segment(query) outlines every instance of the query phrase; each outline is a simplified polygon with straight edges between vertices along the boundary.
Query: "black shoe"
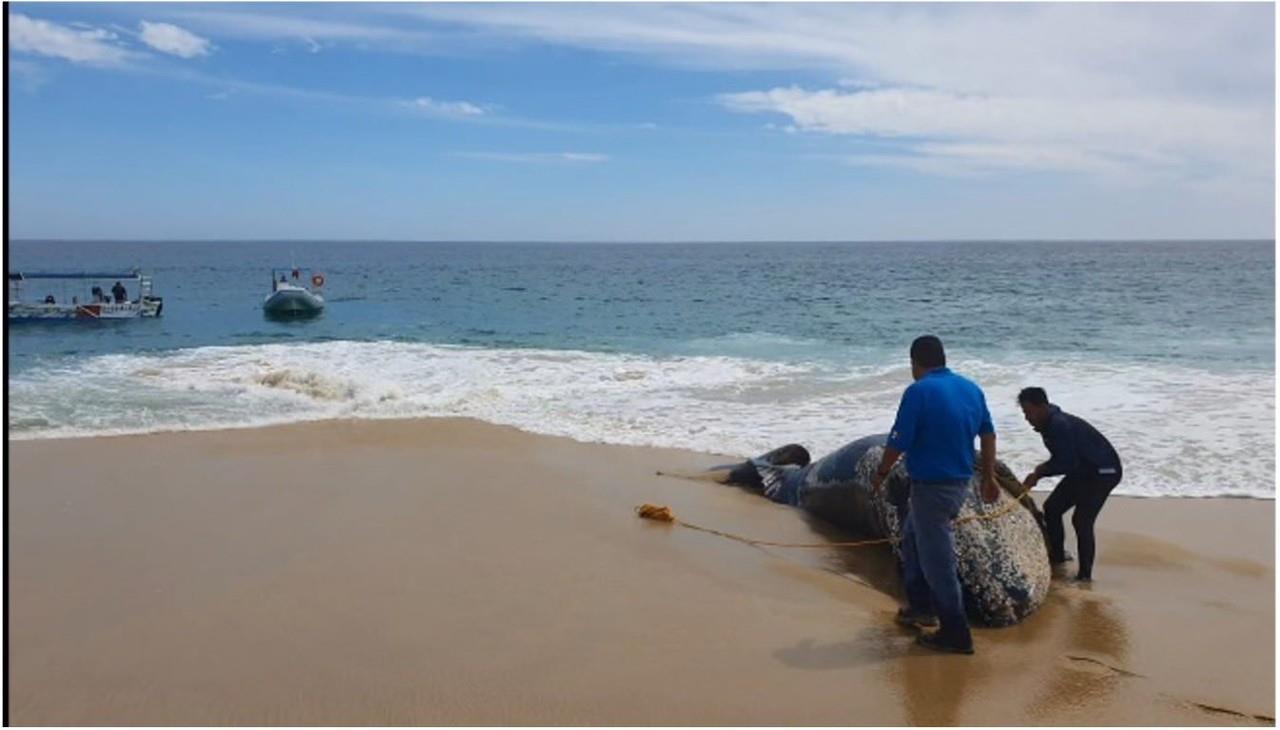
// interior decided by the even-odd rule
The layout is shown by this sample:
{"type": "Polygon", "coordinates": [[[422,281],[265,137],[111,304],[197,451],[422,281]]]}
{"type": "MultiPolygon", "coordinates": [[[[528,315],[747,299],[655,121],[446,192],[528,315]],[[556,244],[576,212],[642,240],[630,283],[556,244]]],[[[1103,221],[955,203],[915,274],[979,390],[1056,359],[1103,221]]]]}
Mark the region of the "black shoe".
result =
{"type": "Polygon", "coordinates": [[[1092,579],[1091,575],[1077,574],[1073,579],[1075,582],[1088,584],[1092,583],[1092,579]]]}
{"type": "Polygon", "coordinates": [[[939,624],[938,620],[935,616],[928,614],[916,612],[908,608],[900,608],[895,616],[895,621],[900,625],[912,628],[936,628],[939,624]]]}
{"type": "Polygon", "coordinates": [[[965,642],[944,638],[940,631],[932,633],[923,633],[917,637],[916,642],[923,647],[936,651],[968,655],[975,654],[971,639],[965,642]]]}
{"type": "Polygon", "coordinates": [[[1065,550],[1061,556],[1051,557],[1050,563],[1056,565],[1074,561],[1075,559],[1074,555],[1065,550]]]}

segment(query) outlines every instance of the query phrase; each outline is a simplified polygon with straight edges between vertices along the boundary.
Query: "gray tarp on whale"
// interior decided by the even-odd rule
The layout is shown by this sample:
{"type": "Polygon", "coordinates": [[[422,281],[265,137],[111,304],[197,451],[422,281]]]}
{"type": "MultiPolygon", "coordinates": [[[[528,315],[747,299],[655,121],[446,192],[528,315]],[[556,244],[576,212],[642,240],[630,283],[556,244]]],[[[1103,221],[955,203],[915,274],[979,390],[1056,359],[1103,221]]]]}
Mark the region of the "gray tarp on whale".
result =
{"type": "MultiPolygon", "coordinates": [[[[1031,498],[1023,498],[1023,508],[1006,509],[1013,498],[1010,492],[1022,492],[1016,478],[1004,464],[997,463],[997,478],[1003,488],[996,503],[985,504],[977,494],[978,475],[954,526],[958,571],[968,612],[973,620],[992,627],[1014,624],[1036,610],[1047,596],[1051,573],[1039,515],[1031,498]],[[970,516],[998,512],[1005,512],[995,520],[965,519],[970,516]]],[[[803,448],[787,446],[732,468],[728,482],[761,489],[769,499],[798,507],[828,523],[863,536],[900,538],[911,484],[903,461],[898,462],[879,491],[871,490],[871,478],[880,462],[887,436],[882,434],[861,438],[810,464],[803,448]]],[[[901,560],[900,548],[895,541],[893,549],[901,560]]]]}

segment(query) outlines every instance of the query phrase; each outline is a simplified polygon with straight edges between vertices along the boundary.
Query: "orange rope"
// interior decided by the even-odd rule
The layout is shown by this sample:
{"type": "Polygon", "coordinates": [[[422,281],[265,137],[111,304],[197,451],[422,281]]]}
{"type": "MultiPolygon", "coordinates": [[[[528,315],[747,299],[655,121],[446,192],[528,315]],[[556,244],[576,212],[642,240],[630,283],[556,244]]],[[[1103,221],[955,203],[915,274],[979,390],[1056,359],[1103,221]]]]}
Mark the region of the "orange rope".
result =
{"type": "MultiPolygon", "coordinates": [[[[639,518],[674,524],[698,531],[723,537],[750,545],[789,548],[814,548],[857,547],[898,542],[898,538],[884,538],[845,542],[803,543],[783,542],[755,539],[687,522],[678,518],[668,506],[645,503],[635,508],[639,518]]],[[[977,513],[956,519],[954,525],[974,521],[988,521],[1000,518],[1008,514],[1021,505],[1021,500],[1030,490],[1025,490],[1006,504],[991,513],[977,513]]]]}

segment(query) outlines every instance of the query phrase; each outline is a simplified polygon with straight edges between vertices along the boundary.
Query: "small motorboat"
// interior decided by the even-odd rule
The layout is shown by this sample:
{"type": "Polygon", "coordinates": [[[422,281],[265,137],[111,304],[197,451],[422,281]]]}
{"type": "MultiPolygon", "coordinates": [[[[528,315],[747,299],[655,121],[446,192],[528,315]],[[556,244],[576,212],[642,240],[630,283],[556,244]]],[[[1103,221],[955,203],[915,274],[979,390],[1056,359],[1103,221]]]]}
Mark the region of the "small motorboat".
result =
{"type": "Polygon", "coordinates": [[[264,312],[268,317],[291,318],[316,316],[323,311],[325,304],[321,291],[326,279],[323,274],[296,267],[272,270],[272,292],[265,299],[263,305],[264,312]]]}

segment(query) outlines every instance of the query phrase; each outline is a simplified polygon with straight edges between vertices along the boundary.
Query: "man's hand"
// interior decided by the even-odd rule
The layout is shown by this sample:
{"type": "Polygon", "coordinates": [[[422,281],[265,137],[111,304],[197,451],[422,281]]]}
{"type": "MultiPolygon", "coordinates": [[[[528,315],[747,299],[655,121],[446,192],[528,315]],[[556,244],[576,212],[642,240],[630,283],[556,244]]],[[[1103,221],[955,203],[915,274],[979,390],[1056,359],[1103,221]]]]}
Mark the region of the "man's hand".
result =
{"type": "Polygon", "coordinates": [[[997,501],[1000,489],[994,477],[987,476],[983,478],[980,488],[980,494],[984,502],[991,503],[997,501]]]}
{"type": "Polygon", "coordinates": [[[873,492],[878,492],[883,482],[899,459],[901,452],[891,446],[886,445],[880,463],[871,478],[871,484],[873,492]]]}
{"type": "Polygon", "coordinates": [[[1022,483],[1023,488],[1029,490],[1037,484],[1040,478],[1036,472],[1032,472],[1025,477],[1022,483]]]}

